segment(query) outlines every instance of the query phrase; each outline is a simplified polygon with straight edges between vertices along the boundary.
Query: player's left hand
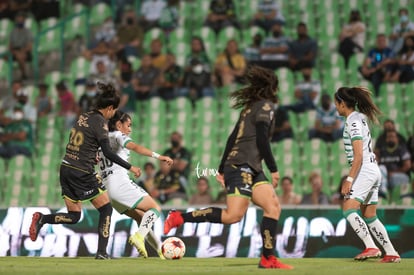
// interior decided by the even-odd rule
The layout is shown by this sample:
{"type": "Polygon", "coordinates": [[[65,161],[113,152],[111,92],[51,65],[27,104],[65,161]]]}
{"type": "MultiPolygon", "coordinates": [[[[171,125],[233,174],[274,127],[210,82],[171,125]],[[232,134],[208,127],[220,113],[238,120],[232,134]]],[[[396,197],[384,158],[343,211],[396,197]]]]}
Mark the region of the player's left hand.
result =
{"type": "Polygon", "coordinates": [[[160,155],[159,160],[163,161],[170,166],[171,165],[173,164],[173,161],[170,157],[166,156],[161,156],[160,155]]]}

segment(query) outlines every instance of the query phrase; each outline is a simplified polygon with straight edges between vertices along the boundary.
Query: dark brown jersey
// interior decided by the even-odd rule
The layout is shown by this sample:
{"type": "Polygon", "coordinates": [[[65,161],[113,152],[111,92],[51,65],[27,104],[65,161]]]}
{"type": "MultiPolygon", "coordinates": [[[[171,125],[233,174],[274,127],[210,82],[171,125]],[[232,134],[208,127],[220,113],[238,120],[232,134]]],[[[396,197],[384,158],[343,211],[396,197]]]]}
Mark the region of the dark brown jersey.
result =
{"type": "Polygon", "coordinates": [[[263,158],[260,154],[257,142],[256,124],[259,122],[264,122],[271,128],[274,112],[273,104],[271,101],[263,100],[254,103],[250,106],[242,111],[236,126],[238,129],[236,140],[227,157],[225,164],[227,165],[236,164],[234,165],[247,164],[257,172],[263,171],[261,161],[262,163],[263,158]]]}
{"type": "Polygon", "coordinates": [[[98,141],[103,139],[108,138],[108,128],[106,120],[100,112],[96,110],[81,114],[71,130],[70,134],[69,141],[66,147],[66,153],[63,159],[71,165],[86,171],[91,172],[95,172],[94,166],[96,163],[96,158],[99,146],[98,141]]]}

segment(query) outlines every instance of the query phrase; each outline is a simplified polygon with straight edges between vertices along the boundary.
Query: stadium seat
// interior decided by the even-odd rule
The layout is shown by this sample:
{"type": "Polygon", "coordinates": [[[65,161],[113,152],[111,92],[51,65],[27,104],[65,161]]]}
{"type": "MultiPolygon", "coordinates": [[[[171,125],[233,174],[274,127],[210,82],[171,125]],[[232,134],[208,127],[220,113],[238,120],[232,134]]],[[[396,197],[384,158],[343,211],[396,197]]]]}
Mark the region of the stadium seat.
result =
{"type": "Polygon", "coordinates": [[[112,9],[105,3],[101,2],[92,6],[89,17],[89,22],[92,26],[96,26],[102,24],[107,18],[112,17],[112,9]]]}
{"type": "Polygon", "coordinates": [[[80,36],[86,38],[87,30],[86,18],[86,14],[82,14],[74,17],[67,21],[64,22],[66,22],[64,28],[64,38],[65,40],[69,40],[73,39],[77,36],[80,36]]]}

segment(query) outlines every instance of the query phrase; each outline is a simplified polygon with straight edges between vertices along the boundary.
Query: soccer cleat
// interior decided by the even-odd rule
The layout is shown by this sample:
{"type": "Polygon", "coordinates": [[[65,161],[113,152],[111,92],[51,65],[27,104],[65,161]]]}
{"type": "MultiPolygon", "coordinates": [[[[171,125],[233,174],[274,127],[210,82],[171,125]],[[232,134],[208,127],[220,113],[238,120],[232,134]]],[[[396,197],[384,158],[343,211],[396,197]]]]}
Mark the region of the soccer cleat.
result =
{"type": "Polygon", "coordinates": [[[184,222],[181,212],[173,210],[171,211],[170,211],[168,216],[164,223],[164,233],[165,235],[169,233],[172,228],[175,228],[181,226],[184,222]]]}
{"type": "Polygon", "coordinates": [[[157,249],[157,253],[158,255],[161,260],[165,260],[166,259],[163,254],[161,250],[162,249],[158,250],[157,249]]]}
{"type": "Polygon", "coordinates": [[[138,233],[133,234],[135,235],[130,236],[128,240],[129,244],[130,244],[135,247],[142,257],[146,258],[149,256],[145,247],[145,243],[144,238],[138,233]]]}
{"type": "Polygon", "coordinates": [[[366,248],[364,251],[356,256],[355,256],[354,260],[363,261],[370,258],[376,258],[380,257],[382,253],[381,252],[378,248],[366,248]]]}
{"type": "Polygon", "coordinates": [[[380,262],[383,263],[400,263],[401,261],[401,257],[398,255],[385,255],[381,260],[380,262]]]}
{"type": "Polygon", "coordinates": [[[272,269],[293,269],[293,266],[281,263],[274,255],[272,255],[266,258],[263,254],[262,256],[258,266],[259,268],[272,269]]]}
{"type": "Polygon", "coordinates": [[[39,212],[35,212],[32,217],[32,220],[29,231],[30,238],[32,241],[36,241],[37,237],[42,226],[43,226],[42,221],[43,214],[42,214],[39,212]]]}
{"type": "Polygon", "coordinates": [[[95,259],[100,260],[109,260],[112,258],[106,253],[97,253],[95,259]]]}

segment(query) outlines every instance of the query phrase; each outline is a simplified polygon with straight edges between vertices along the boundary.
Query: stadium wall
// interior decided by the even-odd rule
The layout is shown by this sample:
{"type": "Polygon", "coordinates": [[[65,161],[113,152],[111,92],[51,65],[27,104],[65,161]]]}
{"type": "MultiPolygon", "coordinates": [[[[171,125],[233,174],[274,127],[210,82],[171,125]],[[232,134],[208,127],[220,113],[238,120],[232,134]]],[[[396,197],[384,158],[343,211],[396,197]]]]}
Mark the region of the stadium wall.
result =
{"type": "MultiPolygon", "coordinates": [[[[98,212],[93,209],[83,209],[81,221],[75,225],[48,225],[43,227],[36,242],[32,242],[28,236],[28,230],[33,212],[38,211],[49,213],[57,210],[44,207],[23,208],[19,207],[13,207],[6,209],[0,209],[0,256],[22,256],[67,257],[91,256],[95,254],[97,246],[97,234],[98,212]]],[[[291,257],[297,258],[308,257],[326,257],[330,258],[353,257],[363,249],[362,243],[346,222],[338,208],[284,208],[279,223],[276,250],[277,255],[284,258],[291,257]]],[[[207,223],[195,224],[190,223],[169,234],[179,237],[186,243],[187,250],[186,257],[258,257],[261,249],[261,239],[259,229],[259,222],[262,216],[262,210],[251,207],[241,222],[232,225],[212,224],[207,223]]],[[[380,208],[377,215],[383,221],[396,248],[403,257],[414,257],[414,208],[380,208]]],[[[114,211],[111,229],[111,237],[108,249],[112,257],[138,257],[137,253],[127,242],[128,236],[136,231],[138,225],[129,218],[114,211]]],[[[168,213],[168,209],[164,209],[161,217],[154,226],[154,231],[163,240],[168,237],[162,234],[163,221],[168,213]]],[[[155,255],[149,246],[148,248],[150,255],[155,255]]],[[[191,212],[192,208],[183,209],[191,212]]]]}

